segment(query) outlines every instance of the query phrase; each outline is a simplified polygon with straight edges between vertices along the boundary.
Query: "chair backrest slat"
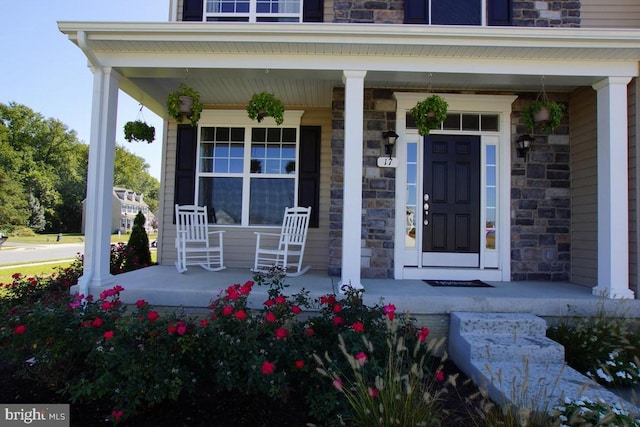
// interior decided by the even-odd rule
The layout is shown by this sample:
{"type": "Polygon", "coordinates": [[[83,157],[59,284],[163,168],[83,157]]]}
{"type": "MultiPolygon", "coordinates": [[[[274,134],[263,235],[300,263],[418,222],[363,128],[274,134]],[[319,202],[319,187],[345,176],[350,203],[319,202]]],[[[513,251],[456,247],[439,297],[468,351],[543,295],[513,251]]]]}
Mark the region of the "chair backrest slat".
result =
{"type": "Polygon", "coordinates": [[[177,231],[179,236],[183,235],[187,242],[208,242],[208,227],[207,210],[206,206],[186,205],[176,205],[176,223],[177,231]]]}
{"type": "Polygon", "coordinates": [[[309,222],[311,208],[298,207],[286,208],[280,238],[280,246],[284,245],[287,240],[290,245],[304,245],[306,238],[309,222]]]}

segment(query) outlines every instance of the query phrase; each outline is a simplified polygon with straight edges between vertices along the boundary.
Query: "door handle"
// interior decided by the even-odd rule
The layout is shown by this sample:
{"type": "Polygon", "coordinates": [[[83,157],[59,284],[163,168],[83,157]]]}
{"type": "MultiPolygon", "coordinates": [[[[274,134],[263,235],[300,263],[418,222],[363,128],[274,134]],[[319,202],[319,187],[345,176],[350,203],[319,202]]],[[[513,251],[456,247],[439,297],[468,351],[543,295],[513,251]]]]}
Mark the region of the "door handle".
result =
{"type": "Polygon", "coordinates": [[[424,220],[423,222],[425,226],[428,225],[429,222],[427,218],[429,211],[430,206],[428,202],[430,198],[429,194],[424,194],[423,198],[424,202],[423,208],[424,210],[424,220]]]}

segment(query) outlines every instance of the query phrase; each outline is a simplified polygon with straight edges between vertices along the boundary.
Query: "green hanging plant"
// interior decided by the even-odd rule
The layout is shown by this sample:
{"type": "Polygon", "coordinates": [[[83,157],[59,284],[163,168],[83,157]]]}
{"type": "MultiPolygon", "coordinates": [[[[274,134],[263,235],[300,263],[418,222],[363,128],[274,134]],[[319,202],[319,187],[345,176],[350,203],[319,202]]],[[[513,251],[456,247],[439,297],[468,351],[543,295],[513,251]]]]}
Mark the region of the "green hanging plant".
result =
{"type": "Polygon", "coordinates": [[[277,125],[281,125],[284,120],[284,113],[285,109],[284,105],[274,94],[262,91],[264,92],[254,94],[248,104],[247,109],[248,117],[253,120],[260,122],[266,117],[269,116],[274,119],[277,125]]]}
{"type": "Polygon", "coordinates": [[[555,130],[560,124],[564,114],[564,104],[546,99],[537,99],[537,100],[527,105],[523,112],[523,121],[529,132],[533,132],[536,124],[541,124],[544,131],[551,132],[555,130]]]}
{"type": "Polygon", "coordinates": [[[146,141],[151,144],[155,139],[155,127],[148,125],[145,121],[140,120],[125,122],[124,129],[124,134],[125,138],[128,142],[137,141],[146,141]]]}
{"type": "Polygon", "coordinates": [[[437,95],[432,95],[419,102],[410,111],[410,112],[416,124],[418,131],[421,136],[429,135],[431,130],[439,128],[440,126],[447,116],[448,103],[441,97],[437,95]]]}
{"type": "Polygon", "coordinates": [[[201,103],[199,93],[192,88],[181,82],[178,89],[168,95],[167,102],[167,110],[169,115],[181,123],[185,117],[188,118],[192,126],[196,126],[203,108],[203,104],[201,103]]]}

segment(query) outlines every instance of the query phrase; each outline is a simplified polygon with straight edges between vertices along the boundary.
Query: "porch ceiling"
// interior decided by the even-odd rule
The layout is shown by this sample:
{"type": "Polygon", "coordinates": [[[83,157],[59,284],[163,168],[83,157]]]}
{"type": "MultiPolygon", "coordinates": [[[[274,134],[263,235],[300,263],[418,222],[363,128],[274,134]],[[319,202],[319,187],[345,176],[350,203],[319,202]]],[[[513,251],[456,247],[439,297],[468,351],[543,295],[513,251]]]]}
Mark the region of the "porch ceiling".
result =
{"type": "Polygon", "coordinates": [[[607,76],[637,76],[640,57],[640,30],[497,27],[449,27],[402,25],[337,24],[135,23],[77,22],[59,22],[60,31],[81,48],[93,65],[112,67],[122,75],[120,88],[161,116],[165,116],[164,105],[167,94],[185,79],[200,92],[203,103],[229,107],[243,107],[254,92],[265,90],[276,93],[288,107],[330,107],[332,88],[342,84],[342,70],[368,70],[365,82],[366,87],[408,89],[423,89],[430,84],[435,91],[538,91],[542,74],[548,91],[569,91],[580,86],[588,86],[607,76]]]}

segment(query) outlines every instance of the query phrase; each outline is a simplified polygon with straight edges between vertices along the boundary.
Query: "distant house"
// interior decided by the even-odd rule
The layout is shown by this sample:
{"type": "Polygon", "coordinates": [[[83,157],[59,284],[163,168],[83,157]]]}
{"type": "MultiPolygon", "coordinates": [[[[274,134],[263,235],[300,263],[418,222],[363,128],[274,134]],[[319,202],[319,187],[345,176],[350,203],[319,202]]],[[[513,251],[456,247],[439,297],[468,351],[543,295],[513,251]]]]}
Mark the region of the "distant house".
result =
{"type": "MultiPolygon", "coordinates": [[[[143,193],[139,194],[129,189],[114,187],[112,195],[111,220],[111,233],[116,233],[119,231],[123,233],[131,231],[136,215],[141,211],[146,218],[145,225],[146,232],[152,231],[155,217],[144,200],[143,193]]],[[[85,230],[86,216],[86,200],[83,200],[83,226],[82,231],[86,234],[85,230]]]]}

